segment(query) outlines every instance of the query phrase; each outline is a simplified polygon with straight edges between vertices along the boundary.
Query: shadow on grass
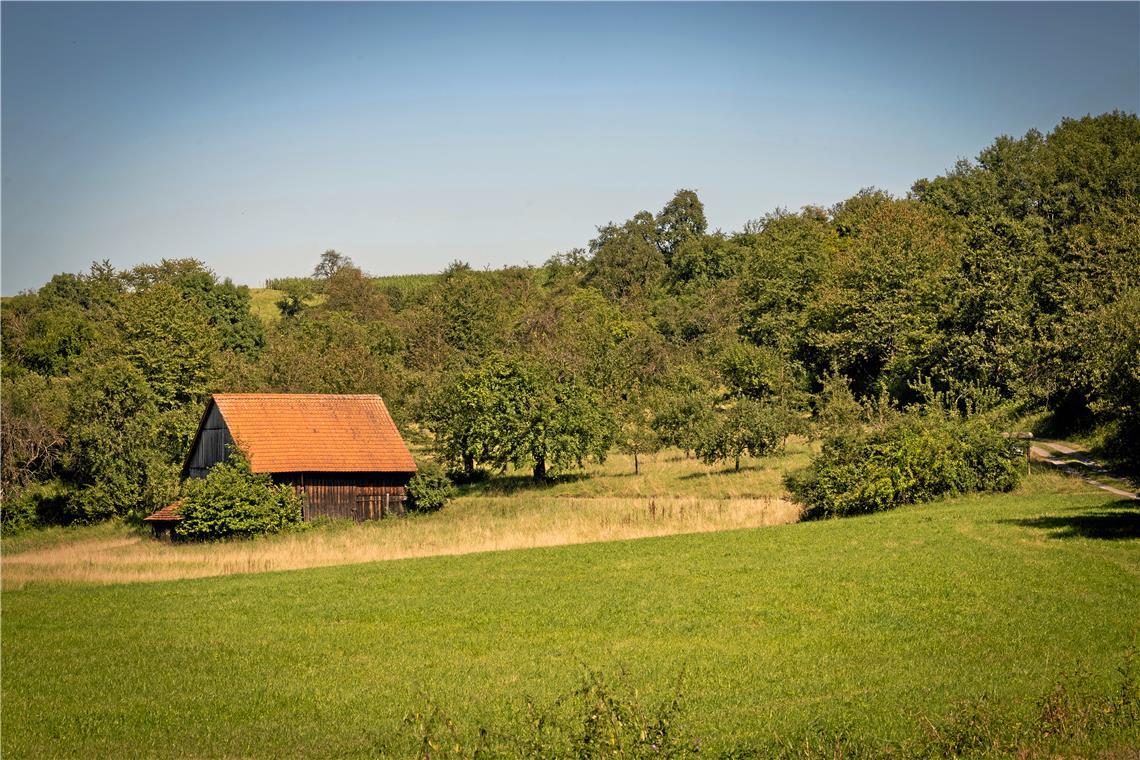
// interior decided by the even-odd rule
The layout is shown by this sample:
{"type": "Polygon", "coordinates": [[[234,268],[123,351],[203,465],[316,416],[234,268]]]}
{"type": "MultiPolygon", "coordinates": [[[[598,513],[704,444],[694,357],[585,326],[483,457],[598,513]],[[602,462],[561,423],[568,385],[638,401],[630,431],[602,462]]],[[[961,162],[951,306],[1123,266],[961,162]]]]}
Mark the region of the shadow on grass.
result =
{"type": "Polygon", "coordinates": [[[679,476],[678,480],[689,480],[702,479],[710,477],[714,477],[740,475],[750,472],[758,472],[767,469],[762,463],[755,465],[742,465],[738,471],[731,466],[725,469],[694,472],[679,476]]]}
{"type": "Polygon", "coordinates": [[[1106,540],[1119,540],[1140,538],[1140,502],[1121,500],[1096,509],[1069,515],[1048,515],[1040,517],[999,521],[1005,524],[1010,524],[1047,530],[1050,538],[1065,539],[1070,538],[1090,538],[1106,540]]]}
{"type": "MultiPolygon", "coordinates": [[[[592,475],[582,472],[577,473],[567,473],[541,481],[534,480],[532,476],[524,474],[494,475],[485,480],[458,486],[459,494],[463,496],[502,496],[525,492],[541,492],[560,485],[587,480],[592,475]]],[[[633,471],[626,473],[607,473],[601,476],[607,479],[614,478],[635,477],[633,471]]]]}

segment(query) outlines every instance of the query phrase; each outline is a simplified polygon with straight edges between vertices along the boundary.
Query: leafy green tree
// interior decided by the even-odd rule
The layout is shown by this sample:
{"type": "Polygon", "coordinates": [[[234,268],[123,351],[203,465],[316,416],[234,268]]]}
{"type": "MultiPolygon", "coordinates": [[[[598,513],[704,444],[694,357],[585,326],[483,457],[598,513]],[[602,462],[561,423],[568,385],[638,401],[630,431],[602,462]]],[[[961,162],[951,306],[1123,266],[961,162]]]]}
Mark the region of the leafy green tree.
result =
{"type": "Polygon", "coordinates": [[[680,448],[688,455],[697,448],[702,434],[707,428],[713,405],[713,397],[700,373],[692,367],[681,367],[666,381],[652,388],[650,392],[650,402],[653,413],[651,425],[661,445],[680,448]]]}
{"type": "Polygon", "coordinates": [[[468,370],[445,382],[432,395],[422,415],[427,425],[434,435],[434,448],[441,460],[459,469],[467,480],[473,479],[479,463],[498,466],[510,459],[510,451],[503,436],[509,435],[507,415],[509,399],[521,391],[510,387],[515,380],[508,367],[500,365],[488,365],[476,370],[468,370]]]}
{"type": "Polygon", "coordinates": [[[816,394],[814,414],[815,432],[822,438],[836,437],[845,434],[853,434],[860,429],[863,416],[863,408],[852,392],[847,378],[841,375],[831,374],[822,378],[820,391],[816,394]]]}
{"type": "Polygon", "coordinates": [[[662,281],[667,269],[665,259],[658,245],[658,235],[655,219],[649,212],[642,211],[620,226],[612,224],[598,228],[598,235],[590,244],[591,259],[587,271],[585,282],[601,291],[612,302],[634,302],[647,298],[662,281]]]}
{"type": "Polygon", "coordinates": [[[735,470],[739,471],[742,456],[746,453],[756,458],[773,453],[789,432],[789,419],[783,410],[774,404],[759,402],[745,398],[737,401],[711,418],[698,443],[696,453],[701,460],[708,464],[724,461],[733,461],[735,470]]]}
{"type": "Polygon", "coordinates": [[[68,399],[66,382],[59,378],[43,377],[34,373],[26,372],[13,377],[6,373],[1,379],[0,414],[4,424],[0,426],[0,491],[6,501],[33,484],[46,481],[55,475],[67,442],[66,429],[68,399]]]}
{"type": "Polygon", "coordinates": [[[371,321],[390,320],[391,314],[387,298],[359,268],[350,265],[340,267],[325,280],[324,291],[326,299],[321,307],[329,310],[347,312],[361,319],[371,321]]]}
{"type": "Polygon", "coordinates": [[[113,357],[104,362],[89,364],[78,373],[72,386],[66,431],[67,443],[62,459],[62,469],[79,489],[59,517],[64,522],[91,522],[114,516],[141,518],[158,504],[168,503],[176,489],[178,466],[162,455],[158,424],[159,400],[148,384],[141,370],[124,357],[113,357]]]}
{"type": "Polygon", "coordinates": [[[748,247],[747,261],[740,278],[740,297],[742,305],[741,333],[756,344],[773,348],[783,355],[809,364],[818,361],[810,349],[815,342],[812,338],[812,307],[816,304],[823,284],[834,272],[839,246],[837,232],[817,213],[807,211],[799,215],[777,212],[761,219],[753,228],[755,232],[738,237],[738,243],[748,247]]]}
{"type": "Polygon", "coordinates": [[[472,372],[466,373],[438,396],[437,406],[430,412],[429,424],[436,436],[437,451],[451,462],[459,459],[467,472],[479,461],[501,469],[508,465],[532,467],[535,481],[543,481],[550,475],[574,466],[580,467],[588,457],[603,459],[613,440],[612,421],[601,407],[596,393],[569,374],[549,365],[517,359],[492,361],[472,372]]]}
{"type": "Polygon", "coordinates": [[[672,282],[679,286],[691,284],[706,284],[735,277],[742,271],[750,254],[749,249],[738,236],[730,238],[720,233],[694,236],[681,240],[671,250],[669,259],[670,269],[669,275],[672,282]]]}
{"type": "Polygon", "coordinates": [[[839,371],[851,380],[857,395],[870,395],[877,384],[884,382],[894,397],[906,399],[909,380],[925,372],[936,362],[941,335],[939,328],[945,306],[950,300],[949,288],[961,256],[961,234],[942,214],[911,201],[897,201],[880,205],[867,220],[860,234],[842,248],[826,280],[817,288],[815,300],[807,308],[806,318],[811,326],[808,353],[816,358],[813,370],[817,377],[829,370],[839,371]]]}
{"type": "Polygon", "coordinates": [[[139,370],[153,393],[159,408],[166,409],[185,403],[200,404],[206,398],[212,377],[212,361],[219,348],[218,333],[211,327],[209,314],[200,300],[187,297],[171,285],[160,284],[123,296],[119,311],[123,355],[139,370]]]}
{"type": "Polygon", "coordinates": [[[766,346],[758,346],[733,340],[721,349],[719,360],[719,369],[726,385],[732,394],[758,400],[773,396],[789,389],[792,384],[789,377],[790,371],[784,358],[775,350],[766,346]]]}
{"type": "Polygon", "coordinates": [[[681,188],[656,217],[656,242],[667,266],[671,266],[675,252],[688,241],[698,239],[706,233],[707,225],[703,205],[694,191],[681,188]]]}
{"type": "Polygon", "coordinates": [[[653,454],[661,449],[661,440],[653,426],[653,413],[646,400],[636,395],[620,406],[617,418],[616,442],[619,450],[633,457],[635,475],[640,473],[640,457],[644,454],[653,454]]]}
{"type": "Polygon", "coordinates": [[[251,311],[251,297],[248,287],[235,285],[228,279],[219,283],[217,276],[201,262],[195,259],[164,259],[157,265],[141,265],[122,274],[121,279],[136,293],[150,290],[159,285],[168,285],[176,289],[189,301],[196,301],[203,306],[220,349],[252,354],[260,350],[265,340],[261,323],[251,311]]]}
{"type": "Polygon", "coordinates": [[[388,325],[381,322],[364,322],[345,312],[317,310],[295,319],[281,320],[269,331],[267,345],[256,365],[255,376],[246,380],[250,390],[286,392],[339,393],[378,393],[389,398],[397,388],[393,370],[399,366],[397,354],[402,346],[399,338],[388,325]]]}
{"type": "Polygon", "coordinates": [[[543,481],[550,475],[575,467],[581,468],[588,457],[603,461],[613,441],[613,420],[603,409],[595,392],[571,376],[553,367],[519,365],[522,394],[512,405],[518,444],[513,453],[513,463],[517,466],[531,465],[535,481],[543,481]]]}

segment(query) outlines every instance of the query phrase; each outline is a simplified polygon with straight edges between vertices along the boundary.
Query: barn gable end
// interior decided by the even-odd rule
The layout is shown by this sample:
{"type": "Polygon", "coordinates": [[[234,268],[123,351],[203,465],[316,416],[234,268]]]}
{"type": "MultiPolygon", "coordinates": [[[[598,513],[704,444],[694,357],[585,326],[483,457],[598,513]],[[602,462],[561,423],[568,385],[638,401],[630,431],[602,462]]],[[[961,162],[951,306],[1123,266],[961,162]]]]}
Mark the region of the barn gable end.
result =
{"type": "Polygon", "coordinates": [[[183,477],[203,478],[210,467],[227,459],[229,447],[234,445],[234,440],[216,403],[211,399],[183,468],[183,477]]]}

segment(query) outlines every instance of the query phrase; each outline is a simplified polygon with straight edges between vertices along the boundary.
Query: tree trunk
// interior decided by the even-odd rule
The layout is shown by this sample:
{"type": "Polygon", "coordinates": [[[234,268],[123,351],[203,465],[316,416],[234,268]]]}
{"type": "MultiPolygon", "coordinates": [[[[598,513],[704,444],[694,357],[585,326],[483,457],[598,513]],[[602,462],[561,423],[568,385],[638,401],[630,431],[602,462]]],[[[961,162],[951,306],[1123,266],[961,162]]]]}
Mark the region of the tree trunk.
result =
{"type": "Polygon", "coordinates": [[[540,482],[546,480],[546,465],[544,456],[536,459],[536,460],[533,470],[533,478],[536,482],[540,482]]]}
{"type": "Polygon", "coordinates": [[[469,453],[463,453],[463,466],[465,474],[469,479],[473,477],[475,468],[473,454],[469,453]]]}
{"type": "Polygon", "coordinates": [[[738,454],[735,458],[735,470],[738,471],[740,470],[740,455],[738,454]]]}
{"type": "Polygon", "coordinates": [[[635,475],[639,474],[639,463],[638,452],[635,450],[633,454],[634,463],[635,467],[635,475]]]}

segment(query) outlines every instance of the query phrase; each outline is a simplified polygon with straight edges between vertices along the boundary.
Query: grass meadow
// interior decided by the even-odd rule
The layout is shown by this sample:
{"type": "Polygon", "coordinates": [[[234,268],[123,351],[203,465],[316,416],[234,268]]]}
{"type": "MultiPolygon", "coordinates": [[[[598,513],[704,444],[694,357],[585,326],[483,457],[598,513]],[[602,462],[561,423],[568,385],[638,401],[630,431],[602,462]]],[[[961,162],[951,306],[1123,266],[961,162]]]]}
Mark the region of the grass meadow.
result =
{"type": "MultiPolygon", "coordinates": [[[[938,732],[956,715],[998,715],[1005,726],[1027,725],[1042,714],[1042,697],[1067,681],[1109,699],[1121,690],[1120,672],[1140,625],[1140,519],[1136,506],[1052,474],[1040,474],[1012,494],[965,497],[866,517],[735,530],[170,581],[92,585],[54,580],[3,592],[3,754],[6,758],[56,756],[232,757],[266,756],[475,756],[472,747],[532,731],[527,704],[550,705],[576,689],[587,670],[603,672],[645,704],[683,695],[677,726],[708,756],[767,756],[774,753],[846,756],[851,746],[873,755],[938,732]],[[424,731],[424,715],[435,716],[436,729],[424,731]]],[[[1134,757],[1140,742],[1134,719],[1100,733],[1065,734],[1050,708],[1041,756],[1134,757]]],[[[549,500],[572,501],[583,480],[544,490],[518,488],[511,496],[469,492],[456,504],[456,518],[481,499],[487,512],[549,500]]],[[[5,545],[5,581],[14,555],[64,546],[70,539],[41,535],[5,545]]],[[[960,746],[986,752],[984,741],[960,746]]]]}

